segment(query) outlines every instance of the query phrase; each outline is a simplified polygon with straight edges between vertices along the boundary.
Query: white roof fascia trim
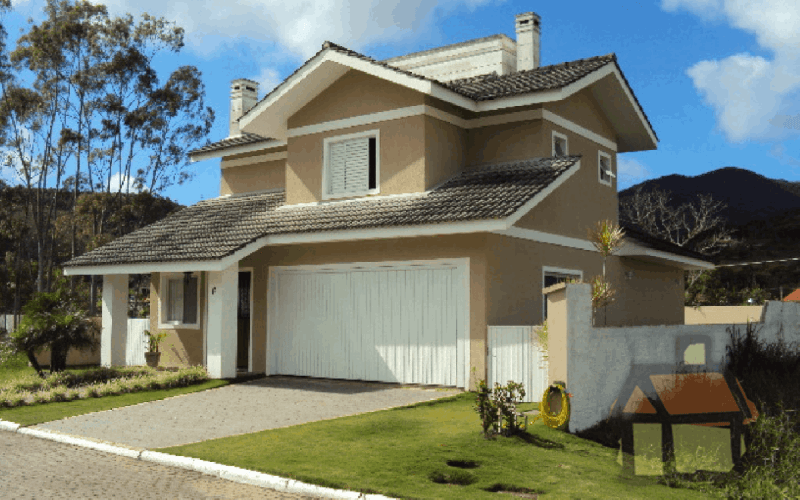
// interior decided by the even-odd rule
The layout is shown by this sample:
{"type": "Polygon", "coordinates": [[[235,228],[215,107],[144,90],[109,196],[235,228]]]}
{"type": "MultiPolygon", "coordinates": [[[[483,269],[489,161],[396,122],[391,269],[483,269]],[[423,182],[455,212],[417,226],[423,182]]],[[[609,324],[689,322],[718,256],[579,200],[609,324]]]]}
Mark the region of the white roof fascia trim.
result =
{"type": "Polygon", "coordinates": [[[617,144],[614,142],[598,134],[575,123],[547,110],[541,110],[543,118],[555,124],[576,134],[591,140],[615,152],[617,151],[617,144]]]}
{"type": "Polygon", "coordinates": [[[495,233],[511,237],[555,245],[587,251],[598,252],[590,241],[586,240],[528,229],[516,227],[511,227],[501,231],[495,231],[495,233]]]}
{"type": "Polygon", "coordinates": [[[556,180],[548,185],[510,216],[505,221],[506,225],[504,229],[507,229],[514,225],[517,221],[531,210],[579,170],[582,162],[579,159],[575,164],[568,168],[566,172],[562,173],[556,180]]]}
{"type": "Polygon", "coordinates": [[[212,271],[220,271],[225,269],[225,266],[220,266],[220,261],[210,261],[155,262],[151,263],[123,264],[111,264],[95,266],[85,266],[63,267],[64,275],[70,276],[87,275],[141,274],[148,274],[156,272],[163,272],[212,271]]]}
{"type": "Polygon", "coordinates": [[[628,240],[621,248],[613,254],[620,257],[654,257],[686,265],[692,268],[709,269],[716,268],[713,264],[701,260],[683,256],[660,250],[649,248],[628,240]]]}
{"type": "Polygon", "coordinates": [[[425,225],[406,227],[372,228],[368,229],[327,231],[299,234],[271,235],[266,237],[266,245],[285,245],[289,244],[365,240],[442,235],[483,232],[490,232],[505,228],[506,223],[502,220],[491,220],[487,221],[475,221],[452,223],[429,224],[425,225]]]}
{"type": "Polygon", "coordinates": [[[220,165],[222,169],[247,165],[263,162],[275,161],[289,158],[287,150],[282,152],[270,153],[260,156],[250,157],[231,160],[223,160],[220,165]]]}
{"type": "Polygon", "coordinates": [[[613,72],[620,84],[629,100],[633,106],[641,122],[645,127],[653,143],[657,146],[658,140],[648,121],[645,117],[637,101],[632,94],[628,86],[620,72],[614,64],[613,68],[613,72]]]}
{"type": "Polygon", "coordinates": [[[242,145],[209,152],[198,153],[194,155],[190,155],[190,162],[196,162],[208,159],[218,158],[240,154],[249,153],[271,148],[282,147],[287,145],[286,141],[275,140],[242,145]]]}
{"type": "Polygon", "coordinates": [[[265,99],[259,102],[239,119],[239,127],[241,131],[254,120],[253,119],[279,99],[300,81],[305,78],[327,60],[329,55],[332,51],[330,48],[318,54],[307,63],[305,67],[285,80],[274,89],[268,99],[265,99]]]}

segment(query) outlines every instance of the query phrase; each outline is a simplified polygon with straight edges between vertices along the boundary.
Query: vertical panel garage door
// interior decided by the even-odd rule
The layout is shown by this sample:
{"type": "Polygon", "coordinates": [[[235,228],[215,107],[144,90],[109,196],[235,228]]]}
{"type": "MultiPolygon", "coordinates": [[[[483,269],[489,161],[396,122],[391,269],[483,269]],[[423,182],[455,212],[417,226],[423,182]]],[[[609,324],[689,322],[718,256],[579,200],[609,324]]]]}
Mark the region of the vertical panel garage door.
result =
{"type": "Polygon", "coordinates": [[[326,266],[273,267],[270,271],[268,311],[269,321],[268,342],[269,372],[273,374],[440,385],[464,387],[469,375],[468,276],[467,258],[458,260],[390,263],[368,263],[326,266]]]}

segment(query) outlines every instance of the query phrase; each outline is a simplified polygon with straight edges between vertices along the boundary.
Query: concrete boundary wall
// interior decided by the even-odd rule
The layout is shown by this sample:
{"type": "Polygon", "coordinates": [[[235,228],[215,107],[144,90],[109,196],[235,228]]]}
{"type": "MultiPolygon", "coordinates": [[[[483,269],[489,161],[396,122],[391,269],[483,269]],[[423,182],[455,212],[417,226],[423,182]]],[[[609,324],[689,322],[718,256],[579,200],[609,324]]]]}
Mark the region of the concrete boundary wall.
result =
{"type": "MultiPolygon", "coordinates": [[[[544,290],[548,301],[548,328],[550,353],[549,384],[557,380],[566,382],[566,388],[573,396],[571,402],[570,432],[577,432],[589,428],[607,417],[631,369],[631,364],[671,364],[704,365],[707,370],[718,370],[724,367],[727,346],[730,342],[730,335],[726,330],[732,324],[647,326],[602,328],[592,327],[591,284],[558,284],[544,290]]],[[[788,343],[800,343],[800,303],[770,302],[766,305],[761,322],[754,324],[759,333],[759,339],[769,343],[781,338],[788,343]]],[[[742,335],[746,332],[746,324],[735,324],[742,335]]]]}

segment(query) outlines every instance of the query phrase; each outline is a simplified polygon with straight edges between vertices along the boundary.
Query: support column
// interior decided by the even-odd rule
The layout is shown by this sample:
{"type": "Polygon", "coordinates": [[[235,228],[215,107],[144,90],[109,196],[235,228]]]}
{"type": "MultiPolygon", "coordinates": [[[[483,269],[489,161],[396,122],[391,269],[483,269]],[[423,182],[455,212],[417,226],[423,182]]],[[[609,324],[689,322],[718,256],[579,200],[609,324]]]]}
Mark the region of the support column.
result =
{"type": "Polygon", "coordinates": [[[126,364],[127,325],[128,307],[128,273],[118,275],[105,275],[103,279],[102,304],[101,365],[106,366],[121,366],[126,364]]]}
{"type": "Polygon", "coordinates": [[[208,272],[208,282],[207,291],[208,295],[207,350],[207,367],[209,374],[212,378],[236,378],[237,337],[238,266],[237,263],[222,271],[214,271],[208,272]]]}

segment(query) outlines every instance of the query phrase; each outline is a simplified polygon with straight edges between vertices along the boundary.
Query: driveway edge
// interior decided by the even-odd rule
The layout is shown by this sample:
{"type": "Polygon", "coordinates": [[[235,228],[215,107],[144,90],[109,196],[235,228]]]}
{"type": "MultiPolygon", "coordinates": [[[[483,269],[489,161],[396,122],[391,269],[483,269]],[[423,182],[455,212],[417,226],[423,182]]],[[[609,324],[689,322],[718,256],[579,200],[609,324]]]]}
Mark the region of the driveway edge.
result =
{"type": "Polygon", "coordinates": [[[172,455],[148,450],[123,446],[115,443],[92,440],[50,430],[30,429],[13,422],[0,420],[0,430],[82,447],[108,453],[168,466],[176,467],[215,476],[234,482],[269,488],[280,492],[310,495],[324,498],[339,499],[390,500],[392,498],[374,494],[367,494],[318,486],[289,479],[249,470],[188,457],[172,455]]]}

